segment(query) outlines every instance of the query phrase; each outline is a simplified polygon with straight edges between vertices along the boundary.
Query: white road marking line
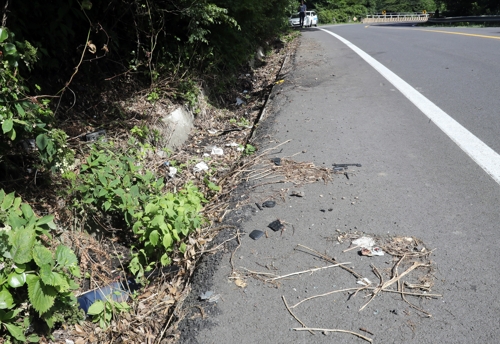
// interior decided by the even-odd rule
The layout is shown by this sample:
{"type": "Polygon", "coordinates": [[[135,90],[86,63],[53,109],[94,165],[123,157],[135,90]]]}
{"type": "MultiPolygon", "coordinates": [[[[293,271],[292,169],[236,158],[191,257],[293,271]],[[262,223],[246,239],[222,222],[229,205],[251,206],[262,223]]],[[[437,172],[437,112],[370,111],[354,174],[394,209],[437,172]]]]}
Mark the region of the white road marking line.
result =
{"type": "Polygon", "coordinates": [[[500,155],[488,146],[431,101],[394,73],[362,50],[344,38],[327,30],[319,29],[333,36],[345,44],[355,52],[391,83],[418,108],[448,136],[484,170],[500,185],[500,155]]]}

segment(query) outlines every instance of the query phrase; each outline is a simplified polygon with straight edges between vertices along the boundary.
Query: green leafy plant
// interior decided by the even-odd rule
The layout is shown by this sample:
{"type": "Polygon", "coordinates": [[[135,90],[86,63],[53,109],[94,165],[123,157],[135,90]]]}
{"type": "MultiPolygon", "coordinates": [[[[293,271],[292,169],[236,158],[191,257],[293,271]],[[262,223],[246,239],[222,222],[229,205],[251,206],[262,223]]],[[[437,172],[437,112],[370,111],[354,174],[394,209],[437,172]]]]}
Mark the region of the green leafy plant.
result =
{"type": "Polygon", "coordinates": [[[131,272],[141,277],[145,271],[149,271],[156,263],[158,259],[163,266],[170,264],[171,260],[169,254],[178,245],[180,252],[184,252],[186,246],[181,240],[187,237],[190,233],[200,226],[203,220],[200,214],[204,200],[203,196],[194,185],[188,183],[177,193],[168,193],[151,197],[148,202],[142,206],[142,211],[137,212],[134,216],[135,222],[132,228],[134,233],[141,244],[133,254],[133,257],[130,263],[131,272]]]}
{"type": "Polygon", "coordinates": [[[155,91],[153,91],[148,94],[147,99],[149,102],[153,102],[153,103],[159,100],[160,98],[159,94],[155,91]]]}
{"type": "Polygon", "coordinates": [[[256,149],[253,145],[249,144],[246,144],[243,154],[249,156],[247,155],[251,155],[255,153],[256,149]]]}
{"type": "Polygon", "coordinates": [[[195,186],[189,183],[176,193],[165,192],[165,184],[163,178],[159,178],[151,171],[144,167],[143,160],[147,146],[140,144],[132,139],[125,148],[126,154],[114,147],[112,142],[95,144],[91,149],[90,155],[80,169],[80,173],[72,185],[73,191],[73,203],[79,212],[84,213],[91,211],[100,212],[102,216],[111,215],[118,220],[122,220],[133,229],[131,235],[137,243],[132,249],[132,259],[129,266],[132,273],[139,277],[143,276],[144,272],[150,270],[159,261],[163,266],[171,263],[170,255],[177,247],[182,251],[184,246],[182,240],[199,227],[203,220],[200,213],[204,197],[195,186]]]}
{"type": "Polygon", "coordinates": [[[25,335],[30,324],[42,320],[50,330],[59,322],[81,318],[73,315],[79,313],[76,300],[71,291],[79,288],[72,278],[80,276],[77,258],[71,249],[63,245],[58,245],[54,253],[50,248],[50,230],[56,228],[52,214],[38,218],[29,205],[22,202],[21,198],[15,197],[14,193],[7,194],[0,189],[0,247],[0,326],[9,332],[3,339],[12,339],[23,342],[30,341],[37,341],[37,336],[33,334],[29,336],[25,335]]]}
{"type": "MultiPolygon", "coordinates": [[[[4,27],[0,27],[0,120],[1,126],[0,145],[4,139],[15,142],[36,137],[36,145],[38,149],[41,164],[55,172],[63,171],[73,163],[74,157],[73,151],[67,147],[67,136],[63,131],[49,128],[49,124],[53,121],[53,114],[49,107],[49,99],[30,95],[24,80],[20,74],[20,70],[22,66],[29,71],[37,60],[37,50],[27,41],[21,42],[15,40],[15,35],[4,27]]],[[[40,87],[36,86],[39,92],[40,87]]]]}
{"type": "Polygon", "coordinates": [[[130,306],[125,301],[121,302],[115,301],[110,298],[104,301],[100,300],[95,301],[89,308],[87,313],[92,316],[92,320],[94,323],[98,322],[100,327],[104,329],[108,327],[115,313],[121,313],[130,311],[130,306]]]}

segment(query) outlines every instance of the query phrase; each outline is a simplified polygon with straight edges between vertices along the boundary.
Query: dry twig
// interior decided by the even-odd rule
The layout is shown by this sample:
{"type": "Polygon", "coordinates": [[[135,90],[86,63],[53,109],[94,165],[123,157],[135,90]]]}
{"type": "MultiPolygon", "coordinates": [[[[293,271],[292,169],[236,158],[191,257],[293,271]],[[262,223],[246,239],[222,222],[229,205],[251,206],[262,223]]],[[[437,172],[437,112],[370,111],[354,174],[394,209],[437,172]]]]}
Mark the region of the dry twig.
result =
{"type": "MultiPolygon", "coordinates": [[[[296,316],[295,315],[291,310],[288,305],[284,296],[282,296],[283,301],[287,309],[292,316],[305,328],[307,328],[307,326],[296,316]]],[[[310,333],[314,335],[316,334],[310,330],[309,331],[310,333]]]]}
{"type": "Polygon", "coordinates": [[[312,328],[293,328],[293,330],[298,331],[306,331],[304,330],[311,331],[331,332],[337,332],[346,333],[354,335],[371,343],[373,342],[373,340],[363,335],[352,331],[336,329],[332,329],[312,328]]]}

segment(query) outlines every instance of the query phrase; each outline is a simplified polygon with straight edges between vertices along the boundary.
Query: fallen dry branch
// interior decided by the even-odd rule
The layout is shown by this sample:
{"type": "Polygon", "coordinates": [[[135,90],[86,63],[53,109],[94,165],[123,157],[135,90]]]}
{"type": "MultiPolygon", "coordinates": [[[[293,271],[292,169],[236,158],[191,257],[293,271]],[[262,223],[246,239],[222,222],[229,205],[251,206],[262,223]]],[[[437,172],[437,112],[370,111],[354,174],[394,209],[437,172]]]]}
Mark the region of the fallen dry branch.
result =
{"type": "Polygon", "coordinates": [[[367,337],[363,335],[352,331],[336,329],[331,329],[313,328],[293,328],[293,330],[298,331],[310,331],[333,332],[338,332],[351,334],[369,342],[372,343],[373,341],[372,339],[367,337]]]}
{"type": "Polygon", "coordinates": [[[404,284],[400,283],[400,281],[398,281],[398,291],[402,292],[401,293],[401,296],[403,300],[404,301],[411,307],[420,312],[424,314],[428,317],[432,317],[432,314],[416,306],[408,301],[404,293],[404,284]]]}
{"type": "MultiPolygon", "coordinates": [[[[325,260],[334,264],[340,264],[334,258],[327,256],[321,253],[306,246],[300,244],[296,245],[299,246],[308,250],[316,254],[325,260]]],[[[341,268],[349,272],[359,279],[363,279],[363,276],[351,269],[343,265],[340,265],[341,268]]]]}
{"type": "Polygon", "coordinates": [[[419,267],[425,266],[429,266],[428,264],[424,264],[419,262],[415,262],[405,271],[400,275],[398,275],[397,270],[397,269],[399,265],[406,256],[404,254],[396,264],[395,263],[394,270],[395,272],[393,277],[390,280],[380,284],[379,286],[375,288],[370,299],[360,310],[361,311],[374,299],[379,292],[385,289],[391,285],[397,282],[403,277],[408,274],[415,269],[419,267]]]}
{"type": "MultiPolygon", "coordinates": [[[[376,287],[369,287],[366,286],[362,287],[357,287],[335,290],[325,293],[312,296],[302,300],[290,307],[293,309],[302,303],[313,299],[330,295],[335,293],[352,291],[356,291],[356,293],[363,290],[376,290],[376,287]]],[[[402,291],[388,289],[384,289],[380,291],[391,293],[395,293],[403,295],[421,297],[425,297],[436,298],[443,296],[440,294],[432,294],[414,293],[410,293],[402,291]]]]}
{"type": "Polygon", "coordinates": [[[336,293],[348,291],[352,291],[356,290],[357,291],[360,289],[362,289],[362,287],[357,287],[355,288],[350,288],[338,290],[331,291],[326,293],[312,296],[300,301],[290,308],[294,308],[296,307],[302,303],[315,298],[327,296],[336,293]]]}
{"type": "Polygon", "coordinates": [[[341,266],[343,264],[350,264],[350,262],[345,262],[347,263],[340,263],[323,267],[306,270],[298,272],[296,272],[280,276],[275,277],[267,280],[269,282],[284,278],[288,277],[302,274],[307,273],[312,273],[316,271],[323,270],[329,268],[341,266]]]}
{"type": "MultiPolygon", "coordinates": [[[[292,312],[287,303],[284,294],[282,297],[283,303],[284,301],[285,306],[289,312],[303,327],[303,328],[307,328],[307,326],[292,312]]],[[[310,330],[309,331],[310,333],[314,335],[316,334],[310,330]]]]}

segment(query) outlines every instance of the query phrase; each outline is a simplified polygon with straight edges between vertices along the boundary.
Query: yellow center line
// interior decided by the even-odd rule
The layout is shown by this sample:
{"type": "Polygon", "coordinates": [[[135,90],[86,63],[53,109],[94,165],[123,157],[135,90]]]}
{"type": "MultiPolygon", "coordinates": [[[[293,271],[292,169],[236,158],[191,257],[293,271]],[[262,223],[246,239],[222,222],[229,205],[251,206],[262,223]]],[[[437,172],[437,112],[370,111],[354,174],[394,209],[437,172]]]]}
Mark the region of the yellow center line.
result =
{"type": "MultiPolygon", "coordinates": [[[[428,32],[433,32],[451,34],[461,35],[474,37],[485,38],[496,39],[500,40],[500,36],[493,36],[485,35],[473,34],[458,32],[454,32],[438,30],[419,29],[411,28],[399,28],[391,27],[377,26],[373,26],[375,27],[388,29],[401,30],[412,30],[428,32]]],[[[373,27],[370,25],[368,25],[364,28],[373,27]]]]}
{"type": "Polygon", "coordinates": [[[433,32],[444,33],[448,34],[452,34],[468,36],[484,38],[499,39],[500,41],[500,36],[491,36],[485,35],[473,34],[457,32],[453,32],[437,30],[432,30],[418,29],[414,29],[420,31],[433,32]]]}

